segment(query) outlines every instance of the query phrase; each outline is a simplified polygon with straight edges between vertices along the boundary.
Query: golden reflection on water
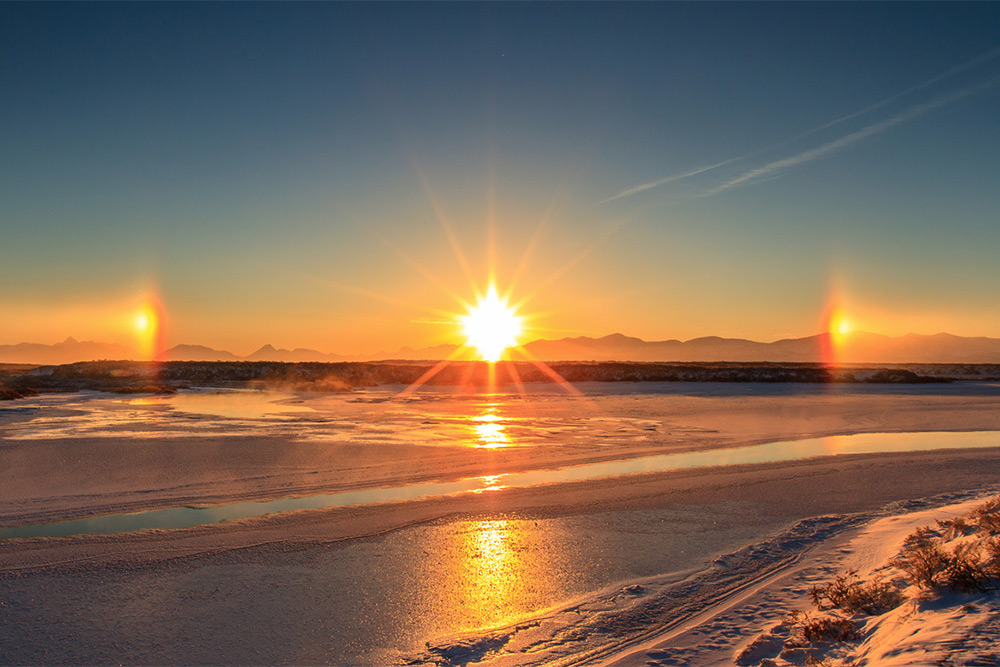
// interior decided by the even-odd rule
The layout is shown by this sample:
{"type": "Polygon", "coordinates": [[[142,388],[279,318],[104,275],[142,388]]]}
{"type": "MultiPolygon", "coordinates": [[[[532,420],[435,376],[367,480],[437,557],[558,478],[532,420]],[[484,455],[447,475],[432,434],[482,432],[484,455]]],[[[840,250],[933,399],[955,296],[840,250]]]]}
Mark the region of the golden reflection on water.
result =
{"type": "Polygon", "coordinates": [[[482,485],[481,487],[473,490],[473,493],[482,493],[488,491],[497,491],[508,487],[506,485],[497,483],[497,482],[508,475],[505,474],[498,474],[479,477],[477,479],[481,481],[482,485]]]}
{"type": "Polygon", "coordinates": [[[165,401],[163,397],[141,397],[139,398],[129,399],[123,402],[129,405],[144,406],[157,406],[164,405],[165,401]]]}
{"type": "Polygon", "coordinates": [[[524,588],[531,579],[529,573],[533,571],[540,575],[541,563],[531,563],[524,545],[526,538],[523,523],[504,519],[473,521],[464,532],[461,552],[464,557],[457,561],[459,588],[462,592],[464,613],[477,624],[484,623],[493,624],[506,622],[519,611],[525,596],[524,588]]]}
{"type": "Polygon", "coordinates": [[[476,438],[476,448],[502,448],[510,445],[510,439],[505,429],[505,418],[497,414],[497,404],[490,404],[482,414],[473,417],[472,429],[476,438]]]}
{"type": "Polygon", "coordinates": [[[433,548],[424,550],[425,557],[416,559],[413,566],[418,570],[419,592],[414,604],[427,611],[418,620],[421,627],[417,634],[436,640],[507,626],[556,606],[592,588],[587,579],[596,569],[591,560],[598,554],[593,539],[582,540],[577,525],[559,520],[528,518],[502,514],[486,514],[479,518],[458,520],[427,531],[427,537],[433,536],[433,548]],[[584,540],[588,549],[586,557],[581,549],[584,540]]]}

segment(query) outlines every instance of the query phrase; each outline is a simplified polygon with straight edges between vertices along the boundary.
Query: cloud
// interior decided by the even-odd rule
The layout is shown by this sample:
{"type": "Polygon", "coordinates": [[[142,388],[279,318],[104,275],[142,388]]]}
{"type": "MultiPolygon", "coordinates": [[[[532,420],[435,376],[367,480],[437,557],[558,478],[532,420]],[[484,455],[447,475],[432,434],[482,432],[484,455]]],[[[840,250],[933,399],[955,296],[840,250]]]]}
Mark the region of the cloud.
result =
{"type": "Polygon", "coordinates": [[[885,98],[859,110],[855,111],[796,135],[785,141],[781,145],[789,143],[867,114],[883,107],[898,99],[942,81],[982,63],[1000,56],[1000,48],[997,48],[951,68],[942,73],[916,84],[900,92],[885,98]]]}
{"type": "MultiPolygon", "coordinates": [[[[912,108],[883,121],[876,123],[824,145],[768,164],[751,170],[738,177],[700,194],[700,196],[709,196],[744,182],[764,177],[779,170],[814,160],[906,121],[931,110],[958,100],[986,88],[998,85],[995,78],[984,83],[964,89],[912,108]]],[[[780,147],[882,108],[894,101],[956,75],[977,65],[1000,56],[1000,47],[980,55],[875,103],[813,128],[751,154],[727,159],[717,163],[628,188],[598,203],[604,204],[636,194],[666,184],[708,172],[734,162],[780,147]]]]}
{"type": "Polygon", "coordinates": [[[600,202],[600,204],[604,204],[613,201],[636,194],[643,191],[713,170],[743,158],[735,157],[717,163],[679,174],[672,175],[655,181],[635,186],[622,191],[600,202]]]}
{"type": "Polygon", "coordinates": [[[761,166],[745,172],[739,176],[701,193],[702,197],[714,195],[735,186],[772,175],[776,172],[816,160],[882,132],[892,127],[910,120],[927,112],[950,104],[982,90],[996,86],[1000,82],[1000,78],[993,78],[984,82],[939,97],[929,102],[914,106],[889,118],[873,124],[820,146],[761,166]]]}

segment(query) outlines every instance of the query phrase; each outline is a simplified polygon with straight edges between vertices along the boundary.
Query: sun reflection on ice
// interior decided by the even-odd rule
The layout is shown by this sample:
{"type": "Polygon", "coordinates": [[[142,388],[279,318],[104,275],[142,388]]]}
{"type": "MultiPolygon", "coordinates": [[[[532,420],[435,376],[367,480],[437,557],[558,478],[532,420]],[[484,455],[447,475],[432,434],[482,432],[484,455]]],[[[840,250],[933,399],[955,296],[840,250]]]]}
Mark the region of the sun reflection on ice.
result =
{"type": "Polygon", "coordinates": [[[497,405],[489,405],[483,413],[472,418],[472,428],[477,441],[475,447],[480,448],[501,448],[509,446],[511,442],[505,428],[505,418],[496,413],[497,405]]]}
{"type": "Polygon", "coordinates": [[[142,397],[125,400],[121,402],[131,405],[142,406],[146,407],[151,406],[160,406],[166,403],[164,397],[158,396],[151,397],[142,397]]]}
{"type": "Polygon", "coordinates": [[[489,514],[477,519],[459,520],[434,533],[435,546],[429,557],[418,562],[425,567],[420,587],[421,603],[432,612],[436,636],[452,636],[506,626],[519,621],[551,606],[554,600],[566,600],[589,589],[582,579],[586,570],[582,565],[579,534],[560,522],[521,518],[502,514],[489,514]]]}
{"type": "Polygon", "coordinates": [[[478,521],[466,534],[466,555],[463,575],[467,595],[465,603],[475,617],[489,618],[501,610],[506,611],[515,606],[517,591],[521,583],[519,579],[525,564],[520,562],[515,553],[515,544],[518,540],[515,527],[506,519],[478,521]]]}
{"type": "Polygon", "coordinates": [[[498,474],[494,475],[489,475],[476,478],[482,482],[483,486],[480,488],[473,490],[473,493],[481,493],[489,491],[497,491],[508,487],[507,485],[501,484],[497,484],[498,481],[507,476],[506,474],[498,474]]]}
{"type": "Polygon", "coordinates": [[[509,444],[509,439],[504,429],[504,425],[501,418],[494,415],[483,415],[475,418],[476,423],[474,426],[479,443],[475,446],[482,448],[495,448],[504,447],[509,444]]]}

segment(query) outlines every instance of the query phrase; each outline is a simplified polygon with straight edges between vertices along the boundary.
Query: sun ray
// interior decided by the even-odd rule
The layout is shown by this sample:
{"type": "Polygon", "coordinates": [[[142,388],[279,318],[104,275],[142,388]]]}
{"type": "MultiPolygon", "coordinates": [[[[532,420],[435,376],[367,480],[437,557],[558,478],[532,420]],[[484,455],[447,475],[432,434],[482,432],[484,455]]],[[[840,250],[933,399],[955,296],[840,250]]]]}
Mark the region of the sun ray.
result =
{"type": "Polygon", "coordinates": [[[488,285],[495,284],[496,280],[496,213],[495,190],[495,174],[492,161],[492,156],[490,156],[488,167],[487,192],[487,275],[488,285]]]}
{"type": "Polygon", "coordinates": [[[543,218],[527,244],[519,262],[514,271],[511,279],[503,296],[504,300],[510,300],[518,284],[532,257],[537,246],[541,239],[548,220],[543,218]]]}
{"type": "Polygon", "coordinates": [[[466,278],[478,294],[478,287],[471,267],[449,222],[448,217],[420,163],[414,155],[413,159],[417,175],[423,184],[424,190],[455,256],[466,278]]]}
{"type": "Polygon", "coordinates": [[[463,373],[461,378],[460,385],[464,387],[467,387],[471,385],[476,368],[476,364],[470,363],[465,365],[463,373]]]}
{"type": "Polygon", "coordinates": [[[448,285],[441,279],[436,276],[423,266],[397,248],[386,242],[385,245],[393,252],[433,285],[439,288],[461,307],[466,308],[470,306],[469,302],[459,295],[459,293],[448,285]]]}
{"type": "Polygon", "coordinates": [[[519,347],[515,350],[527,359],[531,364],[556,383],[567,392],[577,396],[584,396],[584,394],[543,361],[534,356],[525,347],[519,347]]]}
{"type": "Polygon", "coordinates": [[[424,373],[416,380],[400,392],[396,398],[408,396],[413,393],[448,366],[459,356],[465,351],[459,347],[424,373]]]}
{"type": "Polygon", "coordinates": [[[532,291],[528,292],[517,302],[512,306],[516,309],[522,308],[543,290],[554,283],[577,264],[588,256],[620,229],[632,221],[628,218],[623,218],[609,226],[602,234],[566,263],[536,285],[532,291]]]}
{"type": "Polygon", "coordinates": [[[556,189],[546,208],[540,218],[537,226],[524,250],[503,298],[510,300],[533,254],[558,206],[562,204],[561,200],[567,196],[569,189],[567,183],[570,179],[567,175],[556,189]]]}
{"type": "MultiPolygon", "coordinates": [[[[424,306],[417,306],[411,301],[369,290],[359,287],[325,279],[316,279],[321,283],[336,289],[393,305],[416,309],[441,318],[448,323],[453,323],[455,315],[452,311],[424,306]]],[[[465,304],[465,300],[460,300],[460,304],[465,304]]]]}
{"type": "Polygon", "coordinates": [[[505,366],[509,376],[514,384],[517,391],[522,396],[526,394],[526,389],[515,364],[508,361],[505,366]]]}

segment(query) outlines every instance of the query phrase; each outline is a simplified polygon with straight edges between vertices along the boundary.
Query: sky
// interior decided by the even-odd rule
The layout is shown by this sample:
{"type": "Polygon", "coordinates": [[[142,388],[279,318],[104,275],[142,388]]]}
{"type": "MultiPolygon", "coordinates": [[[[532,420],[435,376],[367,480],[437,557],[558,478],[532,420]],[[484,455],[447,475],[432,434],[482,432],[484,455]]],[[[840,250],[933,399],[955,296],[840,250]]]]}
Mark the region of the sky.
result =
{"type": "Polygon", "coordinates": [[[462,342],[456,320],[493,279],[530,326],[523,339],[622,333],[654,341],[714,335],[766,341],[817,334],[834,308],[856,328],[895,336],[911,332],[1000,337],[1000,187],[1000,3],[166,3],[2,3],[0,18],[0,344],[78,339],[136,344],[138,313],[155,312],[165,344],[202,344],[244,355],[264,344],[348,354],[462,342]]]}

